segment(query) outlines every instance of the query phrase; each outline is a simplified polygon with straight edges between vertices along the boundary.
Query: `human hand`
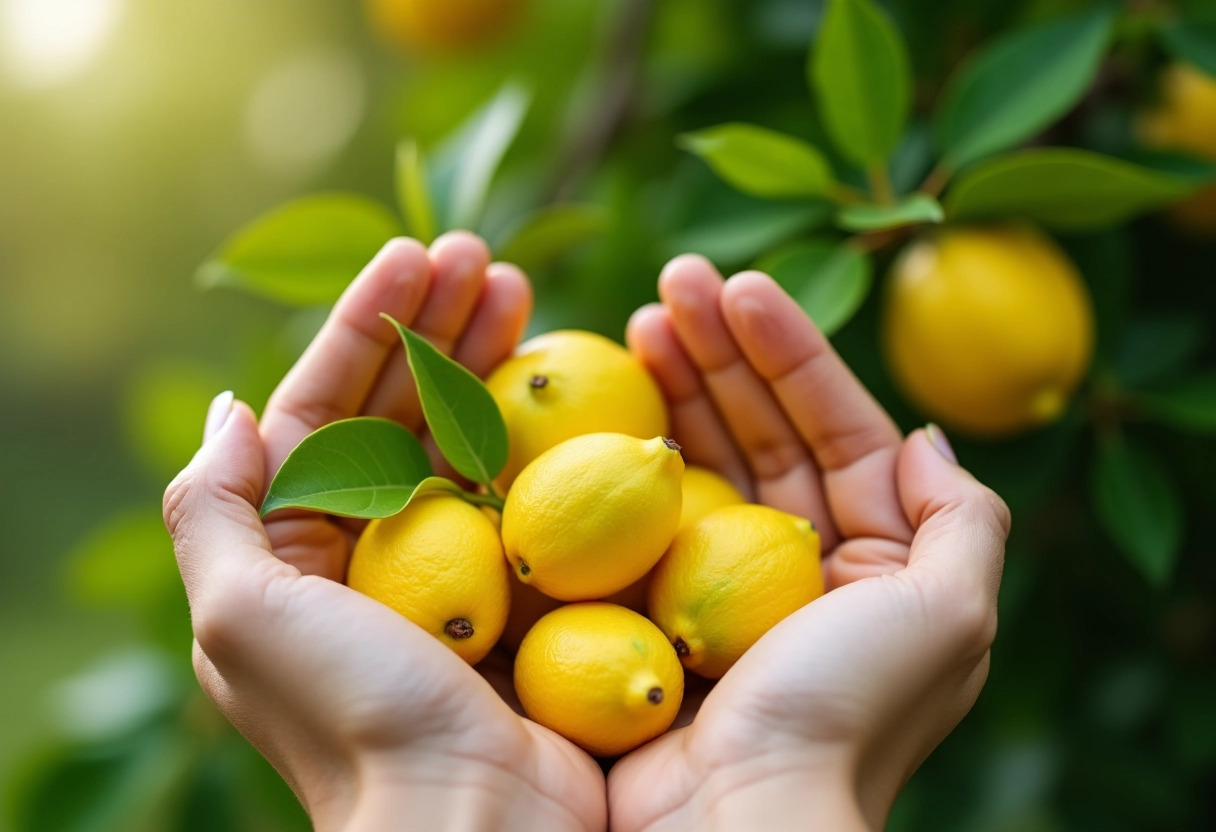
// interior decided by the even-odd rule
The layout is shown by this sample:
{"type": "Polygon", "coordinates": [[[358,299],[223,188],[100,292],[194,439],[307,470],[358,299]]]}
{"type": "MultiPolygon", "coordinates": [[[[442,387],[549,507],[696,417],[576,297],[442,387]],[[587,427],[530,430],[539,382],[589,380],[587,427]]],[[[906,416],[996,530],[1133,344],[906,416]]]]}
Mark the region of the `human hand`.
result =
{"type": "Polygon", "coordinates": [[[422,413],[397,332],[378,315],[385,311],[482,376],[512,351],[527,321],[532,297],[526,277],[512,266],[490,263],[485,243],[466,233],[445,235],[428,250],[413,240],[395,240],[386,246],[343,295],[319,334],[274,393],[259,426],[250,408],[224,394],[211,405],[203,448],[166,491],[164,509],[190,602],[195,635],[194,664],[201,685],[234,725],[270,760],[297,793],[318,829],[454,828],[601,829],[606,823],[603,776],[595,761],[564,739],[516,715],[487,679],[406,618],[341,584],[361,523],[299,511],[275,512],[262,523],[257,510],[269,479],[300,440],[328,422],[363,414],[392,418],[419,432],[422,413]]]}
{"type": "Polygon", "coordinates": [[[629,324],[628,343],[657,378],[669,402],[675,435],[690,462],[717,469],[755,500],[813,520],[822,535],[827,594],[776,625],[710,690],[691,725],[670,732],[618,762],[609,776],[609,806],[614,828],[625,830],[702,828],[716,822],[724,828],[806,828],[808,821],[829,829],[882,828],[895,796],[922,761],[969,711],[986,679],[1009,514],[1002,500],[959,467],[940,429],[918,430],[905,439],[797,305],[766,275],[745,272],[725,282],[704,258],[684,256],[667,265],[658,283],[662,302],[639,310],[629,324]]]}

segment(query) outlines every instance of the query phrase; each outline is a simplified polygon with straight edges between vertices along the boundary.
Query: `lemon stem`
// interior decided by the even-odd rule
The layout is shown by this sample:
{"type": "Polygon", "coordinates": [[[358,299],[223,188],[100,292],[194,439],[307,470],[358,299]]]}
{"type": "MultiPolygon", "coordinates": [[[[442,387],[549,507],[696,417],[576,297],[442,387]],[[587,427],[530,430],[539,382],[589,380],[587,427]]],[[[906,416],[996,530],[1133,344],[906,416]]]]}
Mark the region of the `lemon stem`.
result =
{"type": "Polygon", "coordinates": [[[664,698],[664,694],[661,688],[656,686],[650,689],[647,694],[647,701],[655,705],[661,704],[664,698]]]}
{"type": "Polygon", "coordinates": [[[490,485],[491,493],[485,494],[479,494],[463,490],[461,491],[459,496],[467,502],[475,505],[491,507],[500,512],[503,510],[506,501],[498,494],[492,485],[490,485]]]}

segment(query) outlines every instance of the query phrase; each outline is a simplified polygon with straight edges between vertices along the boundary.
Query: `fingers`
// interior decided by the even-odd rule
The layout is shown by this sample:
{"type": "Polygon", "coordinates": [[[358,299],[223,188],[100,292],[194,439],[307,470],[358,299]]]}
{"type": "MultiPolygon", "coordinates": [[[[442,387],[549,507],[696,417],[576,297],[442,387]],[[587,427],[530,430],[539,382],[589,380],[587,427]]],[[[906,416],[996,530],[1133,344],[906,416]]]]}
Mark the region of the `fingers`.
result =
{"type": "Polygon", "coordinates": [[[533,297],[530,283],[522,271],[514,265],[494,262],[486,271],[484,288],[466,328],[453,353],[454,359],[479,377],[484,377],[511,354],[524,332],[531,314],[533,297]]]}
{"type": "Polygon", "coordinates": [[[768,384],[780,406],[822,470],[829,504],[839,532],[846,538],[874,537],[907,543],[913,535],[899,504],[895,487],[895,464],[903,438],[892,420],[856,378],[803,310],[769,277],[757,272],[745,272],[732,277],[722,289],[722,311],[727,326],[750,366],[768,384]]]}
{"type": "Polygon", "coordinates": [[[687,254],[670,262],[659,279],[659,294],[670,311],[672,323],[687,354],[700,371],[705,384],[754,477],[757,497],[766,504],[813,519],[818,524],[827,549],[835,545],[836,535],[820,480],[819,470],[805,443],[795,430],[765,380],[756,371],[739,348],[722,312],[722,278],[706,259],[687,254]]]}
{"type": "MultiPolygon", "coordinates": [[[[421,309],[409,319],[397,319],[404,325],[426,338],[442,352],[450,355],[461,334],[465,331],[485,284],[490,255],[486,243],[469,232],[452,232],[442,236],[432,244],[429,254],[432,273],[431,289],[421,309]]],[[[389,327],[397,347],[385,365],[364,407],[365,414],[393,419],[415,431],[423,426],[422,413],[405,350],[401,347],[397,334],[389,327]]]]}
{"type": "Polygon", "coordinates": [[[902,505],[910,524],[916,529],[910,552],[908,568],[899,574],[929,595],[928,604],[956,621],[942,623],[968,640],[980,655],[988,649],[995,634],[997,598],[1003,568],[1005,544],[1010,528],[1010,514],[1003,500],[956,463],[940,429],[914,431],[905,444],[898,461],[898,479],[902,505]]]}
{"type": "Polygon", "coordinates": [[[386,360],[399,345],[398,334],[379,317],[384,311],[405,322],[413,319],[425,298],[431,281],[431,269],[426,250],[415,240],[397,239],[389,242],[347,289],[319,333],[271,397],[262,419],[262,433],[266,447],[267,477],[272,476],[289,453],[307,434],[333,421],[357,415],[386,360]]]}
{"type": "Polygon", "coordinates": [[[673,438],[684,446],[683,453],[688,462],[715,470],[727,478],[745,495],[752,495],[753,487],[750,474],[742,458],[701,380],[700,374],[685,353],[673,328],[668,311],[660,304],[651,304],[638,309],[631,318],[626,330],[626,340],[631,350],[655,378],[666,400],[672,423],[671,430],[673,438]]]}

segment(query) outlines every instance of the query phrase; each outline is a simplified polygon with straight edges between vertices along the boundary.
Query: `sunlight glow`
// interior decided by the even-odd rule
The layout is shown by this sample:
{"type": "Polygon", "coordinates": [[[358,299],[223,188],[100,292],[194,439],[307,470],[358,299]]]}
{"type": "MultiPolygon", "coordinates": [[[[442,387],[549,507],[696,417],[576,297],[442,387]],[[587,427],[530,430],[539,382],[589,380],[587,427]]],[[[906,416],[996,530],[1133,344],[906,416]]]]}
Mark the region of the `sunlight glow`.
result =
{"type": "Polygon", "coordinates": [[[0,59],[3,63],[4,74],[12,76],[21,86],[48,87],[64,82],[80,74],[100,55],[116,29],[125,5],[125,0],[0,0],[0,59]]]}

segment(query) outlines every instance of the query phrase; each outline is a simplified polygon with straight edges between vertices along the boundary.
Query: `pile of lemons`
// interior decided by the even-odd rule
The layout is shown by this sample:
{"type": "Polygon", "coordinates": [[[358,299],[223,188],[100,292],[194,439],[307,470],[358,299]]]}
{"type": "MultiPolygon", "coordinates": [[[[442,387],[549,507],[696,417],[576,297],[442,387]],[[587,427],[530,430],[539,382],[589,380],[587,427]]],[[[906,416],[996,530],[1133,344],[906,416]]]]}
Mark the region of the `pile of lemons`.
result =
{"type": "Polygon", "coordinates": [[[528,341],[485,382],[507,423],[510,457],[496,485],[507,496],[501,517],[445,491],[416,498],[399,514],[370,523],[358,542],[349,567],[347,584],[400,612],[473,664],[497,647],[514,654],[514,687],[527,716],[598,755],[617,756],[665,732],[676,718],[683,697],[685,669],[712,679],[721,677],[770,627],[823,593],[819,537],[810,521],[746,501],[741,493],[715,473],[683,463],[679,445],[671,438],[664,400],[645,368],[623,347],[592,333],[560,330],[528,341]]]}

